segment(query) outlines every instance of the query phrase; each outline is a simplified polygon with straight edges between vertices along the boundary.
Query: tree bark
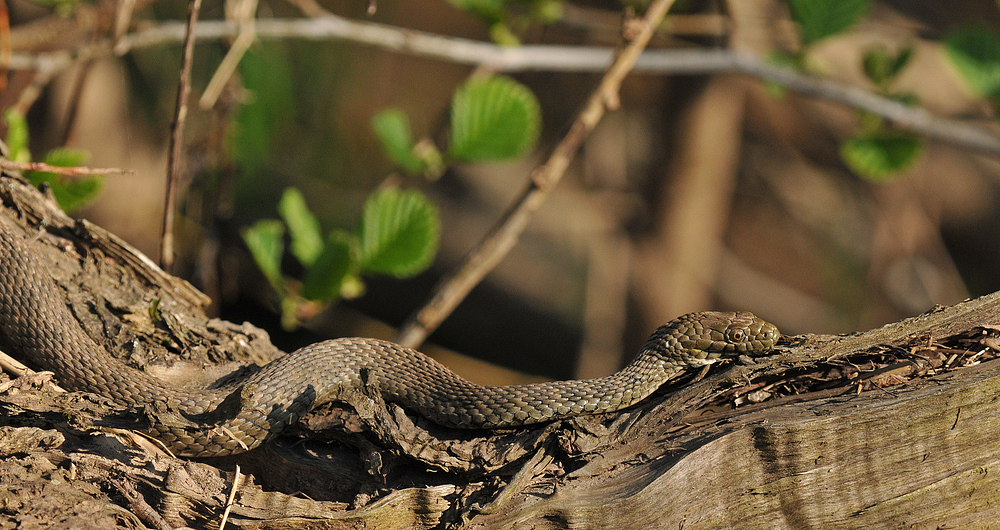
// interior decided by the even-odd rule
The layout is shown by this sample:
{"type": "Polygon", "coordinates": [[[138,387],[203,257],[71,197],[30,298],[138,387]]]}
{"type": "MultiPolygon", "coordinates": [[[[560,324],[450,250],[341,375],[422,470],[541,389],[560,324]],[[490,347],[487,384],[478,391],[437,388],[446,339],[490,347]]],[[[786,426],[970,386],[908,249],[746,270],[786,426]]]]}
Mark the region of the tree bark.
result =
{"type": "MultiPolygon", "coordinates": [[[[306,418],[299,427],[268,446],[242,455],[194,462],[173,458],[143,439],[108,426],[128,426],[114,405],[92,395],[54,392],[37,376],[0,382],[0,528],[49,524],[85,527],[218,527],[239,468],[244,478],[238,485],[227,525],[249,528],[436,528],[461,525],[477,528],[783,528],[989,526],[1000,505],[999,364],[992,360],[1000,342],[1000,295],[992,294],[857,335],[786,337],[771,358],[723,367],[703,380],[670,385],[642,404],[620,413],[555,422],[533,428],[464,432],[439,427],[373,395],[358,395],[346,406],[325,407],[306,418]]],[[[261,329],[206,318],[207,299],[190,285],[159,270],[150,260],[99,227],[69,219],[47,198],[17,176],[0,175],[0,223],[35,236],[29,247],[47,264],[83,328],[123,361],[175,382],[210,365],[210,380],[219,379],[239,364],[264,363],[280,355],[261,329]]]]}

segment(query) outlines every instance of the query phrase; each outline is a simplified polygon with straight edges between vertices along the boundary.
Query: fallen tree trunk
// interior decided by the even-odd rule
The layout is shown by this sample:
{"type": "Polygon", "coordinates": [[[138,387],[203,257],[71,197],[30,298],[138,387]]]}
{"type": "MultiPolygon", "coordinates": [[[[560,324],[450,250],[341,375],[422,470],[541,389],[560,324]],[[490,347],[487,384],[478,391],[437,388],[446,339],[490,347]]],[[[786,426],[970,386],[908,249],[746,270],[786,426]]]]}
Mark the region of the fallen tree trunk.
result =
{"type": "MultiPolygon", "coordinates": [[[[698,383],[672,385],[638,406],[616,414],[559,421],[533,428],[464,432],[439,427],[371,395],[356,396],[351,407],[327,407],[310,415],[299,429],[264,448],[224,459],[183,461],[108,426],[129,426],[113,405],[93,396],[52,392],[36,377],[0,382],[0,522],[73,524],[82,527],[211,527],[219,525],[231,491],[235,492],[228,525],[250,528],[433,528],[462,524],[485,528],[640,528],[936,526],[992,522],[997,512],[999,363],[991,360],[1000,345],[1000,297],[991,295],[852,336],[800,336],[786,338],[773,356],[753,364],[728,366],[698,383]],[[250,476],[237,484],[237,467],[250,476]]],[[[48,263],[72,310],[89,334],[125,361],[171,380],[184,381],[208,365],[213,381],[241,364],[266,362],[280,355],[260,329],[206,318],[207,299],[187,283],[165,274],[133,249],[99,227],[67,218],[52,202],[16,176],[0,176],[0,222],[35,236],[30,248],[48,263]]]]}

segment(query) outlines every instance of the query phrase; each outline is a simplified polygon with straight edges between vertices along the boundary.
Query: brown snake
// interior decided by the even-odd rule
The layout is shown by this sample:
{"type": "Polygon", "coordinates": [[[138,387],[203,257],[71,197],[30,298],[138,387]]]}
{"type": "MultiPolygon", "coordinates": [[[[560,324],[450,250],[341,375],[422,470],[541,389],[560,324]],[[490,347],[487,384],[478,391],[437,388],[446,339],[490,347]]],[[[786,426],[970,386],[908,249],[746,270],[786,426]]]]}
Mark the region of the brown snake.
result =
{"type": "Polygon", "coordinates": [[[605,378],[507,386],[482,386],[466,381],[422,353],[387,341],[365,338],[344,338],[312,344],[274,361],[247,378],[237,389],[191,391],[173,387],[116,359],[87,335],[62,300],[54,283],[20,239],[0,226],[0,339],[42,369],[52,370],[67,389],[94,392],[134,410],[166,410],[178,413],[180,422],[154,422],[150,433],[176,454],[186,456],[220,456],[254,448],[268,441],[315,406],[367,388],[377,389],[389,401],[396,402],[442,425],[459,428],[497,428],[518,426],[584,414],[616,411],[641,401],[682,370],[706,367],[721,358],[742,355],[760,356],[768,352],[780,335],[776,327],[747,312],[728,313],[712,312],[686,314],[655,330],[635,360],[624,369],[605,378]]]}

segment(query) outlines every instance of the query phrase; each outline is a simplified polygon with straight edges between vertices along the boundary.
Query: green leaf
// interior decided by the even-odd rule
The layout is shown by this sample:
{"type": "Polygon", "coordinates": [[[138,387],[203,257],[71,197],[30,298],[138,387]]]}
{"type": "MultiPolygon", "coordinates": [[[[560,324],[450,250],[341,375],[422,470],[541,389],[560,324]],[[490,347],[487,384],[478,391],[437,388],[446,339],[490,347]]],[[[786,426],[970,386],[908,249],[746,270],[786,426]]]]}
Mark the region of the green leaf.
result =
{"type": "MultiPolygon", "coordinates": [[[[50,172],[32,171],[26,171],[25,176],[33,185],[38,186],[44,183],[48,184],[57,202],[64,211],[71,213],[91,202],[97,197],[103,185],[104,176],[98,175],[92,175],[69,177],[50,172]]],[[[43,162],[50,165],[60,167],[74,167],[84,165],[90,156],[86,151],[72,148],[55,148],[44,156],[43,162]]]]}
{"type": "Polygon", "coordinates": [[[865,52],[862,62],[863,70],[868,78],[875,84],[885,90],[908,62],[912,55],[913,47],[907,47],[892,55],[884,45],[874,45],[865,52]]]}
{"type": "Polygon", "coordinates": [[[507,77],[500,76],[488,78],[473,78],[466,82],[456,93],[453,99],[451,113],[451,136],[449,153],[453,159],[461,161],[480,161],[505,159],[518,156],[532,149],[538,138],[541,125],[541,116],[538,101],[528,88],[507,77]]]}
{"type": "MultiPolygon", "coordinates": [[[[292,116],[295,112],[293,63],[285,46],[274,41],[259,43],[248,50],[241,60],[239,66],[241,80],[248,94],[246,103],[240,106],[230,125],[231,129],[227,146],[234,159],[249,176],[262,172],[275,152],[280,139],[288,136],[288,131],[295,126],[292,116]]],[[[255,178],[245,178],[243,184],[248,186],[259,184],[255,178]]]]}
{"type": "Polygon", "coordinates": [[[31,161],[31,154],[28,147],[29,141],[29,135],[28,128],[25,117],[13,108],[9,108],[4,111],[3,117],[8,129],[6,141],[9,152],[9,160],[17,162],[26,163],[31,161]]]}
{"type": "Polygon", "coordinates": [[[384,189],[375,192],[366,200],[358,233],[360,256],[359,260],[362,271],[385,274],[401,278],[415,275],[429,266],[437,249],[440,230],[440,221],[437,209],[423,194],[415,190],[384,189]]]}
{"type": "Polygon", "coordinates": [[[507,23],[501,21],[497,21],[490,26],[489,31],[490,39],[499,46],[506,47],[513,47],[520,46],[521,42],[520,38],[517,36],[507,23]]]}
{"type": "Polygon", "coordinates": [[[891,77],[889,73],[891,60],[884,46],[876,46],[865,52],[862,61],[863,70],[865,74],[872,82],[878,86],[883,86],[891,77]]]}
{"type": "Polygon", "coordinates": [[[394,164],[407,173],[413,175],[418,175],[424,172],[426,165],[413,154],[414,143],[412,137],[408,118],[402,110],[395,108],[387,108],[375,115],[372,119],[371,125],[374,132],[379,139],[386,154],[394,164]]]}
{"type": "Polygon", "coordinates": [[[914,50],[913,46],[908,46],[898,51],[889,69],[889,73],[892,78],[898,75],[909,62],[912,57],[914,50]]]}
{"type": "Polygon", "coordinates": [[[324,301],[333,301],[344,296],[344,285],[348,278],[352,276],[352,249],[355,243],[351,234],[336,229],[329,234],[320,254],[311,267],[307,271],[302,292],[304,297],[311,300],[324,301]]]}
{"type": "Polygon", "coordinates": [[[284,249],[284,225],[280,220],[269,219],[258,221],[250,227],[243,230],[241,234],[250,251],[255,263],[278,294],[283,298],[286,291],[281,271],[281,262],[284,249]]]}
{"type": "Polygon", "coordinates": [[[868,10],[868,0],[789,0],[792,17],[801,27],[803,44],[807,46],[824,38],[843,32],[855,23],[868,10]]]}
{"type": "Polygon", "coordinates": [[[909,106],[916,106],[919,102],[919,98],[915,93],[911,92],[899,92],[899,93],[890,94],[890,98],[903,104],[909,106]]]}
{"type": "Polygon", "coordinates": [[[449,3],[462,10],[474,13],[484,20],[491,21],[499,20],[503,15],[503,0],[448,0],[449,3]]]}
{"type": "Polygon", "coordinates": [[[989,97],[1000,95],[1000,38],[991,30],[981,27],[970,27],[956,30],[949,34],[945,41],[945,49],[952,62],[973,91],[980,96],[989,97]]]}
{"type": "Polygon", "coordinates": [[[278,211],[288,228],[291,240],[290,250],[305,267],[310,267],[323,249],[323,240],[319,223],[306,204],[302,194],[297,188],[291,187],[286,189],[278,205],[278,211]]]}
{"type": "Polygon", "coordinates": [[[552,24],[561,20],[564,15],[564,4],[562,0],[535,0],[530,7],[530,13],[532,18],[544,24],[552,24]]]}
{"type": "Polygon", "coordinates": [[[847,166],[861,177],[874,182],[884,182],[897,175],[914,164],[921,152],[923,145],[921,139],[908,133],[892,132],[885,132],[876,135],[852,138],[843,143],[840,150],[841,157],[847,166]]]}

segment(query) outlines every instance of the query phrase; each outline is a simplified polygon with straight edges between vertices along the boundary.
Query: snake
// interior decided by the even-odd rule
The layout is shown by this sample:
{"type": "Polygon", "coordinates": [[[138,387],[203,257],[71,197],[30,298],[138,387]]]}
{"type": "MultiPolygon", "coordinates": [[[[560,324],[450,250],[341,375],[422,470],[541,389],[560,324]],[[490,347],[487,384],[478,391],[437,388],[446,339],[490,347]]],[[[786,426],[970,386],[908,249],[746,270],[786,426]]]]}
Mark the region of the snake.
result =
{"type": "Polygon", "coordinates": [[[234,388],[192,390],[173,386],[116,358],[94,340],[73,315],[55,283],[21,237],[0,225],[0,340],[40,369],[52,371],[63,388],[100,395],[127,409],[146,413],[152,425],[145,431],[177,456],[200,457],[223,456],[249,450],[266,443],[317,405],[342,400],[351,392],[378,391],[387,402],[394,402],[442,426],[461,429],[513,428],[586,414],[614,412],[643,401],[667,381],[686,371],[703,370],[723,358],[766,356],[780,336],[777,327],[747,312],[701,312],[684,315],[656,329],[631,363],[618,372],[602,378],[487,387],[467,381],[427,355],[391,342],[370,338],[341,338],[314,343],[274,360],[247,377],[234,388]]]}

